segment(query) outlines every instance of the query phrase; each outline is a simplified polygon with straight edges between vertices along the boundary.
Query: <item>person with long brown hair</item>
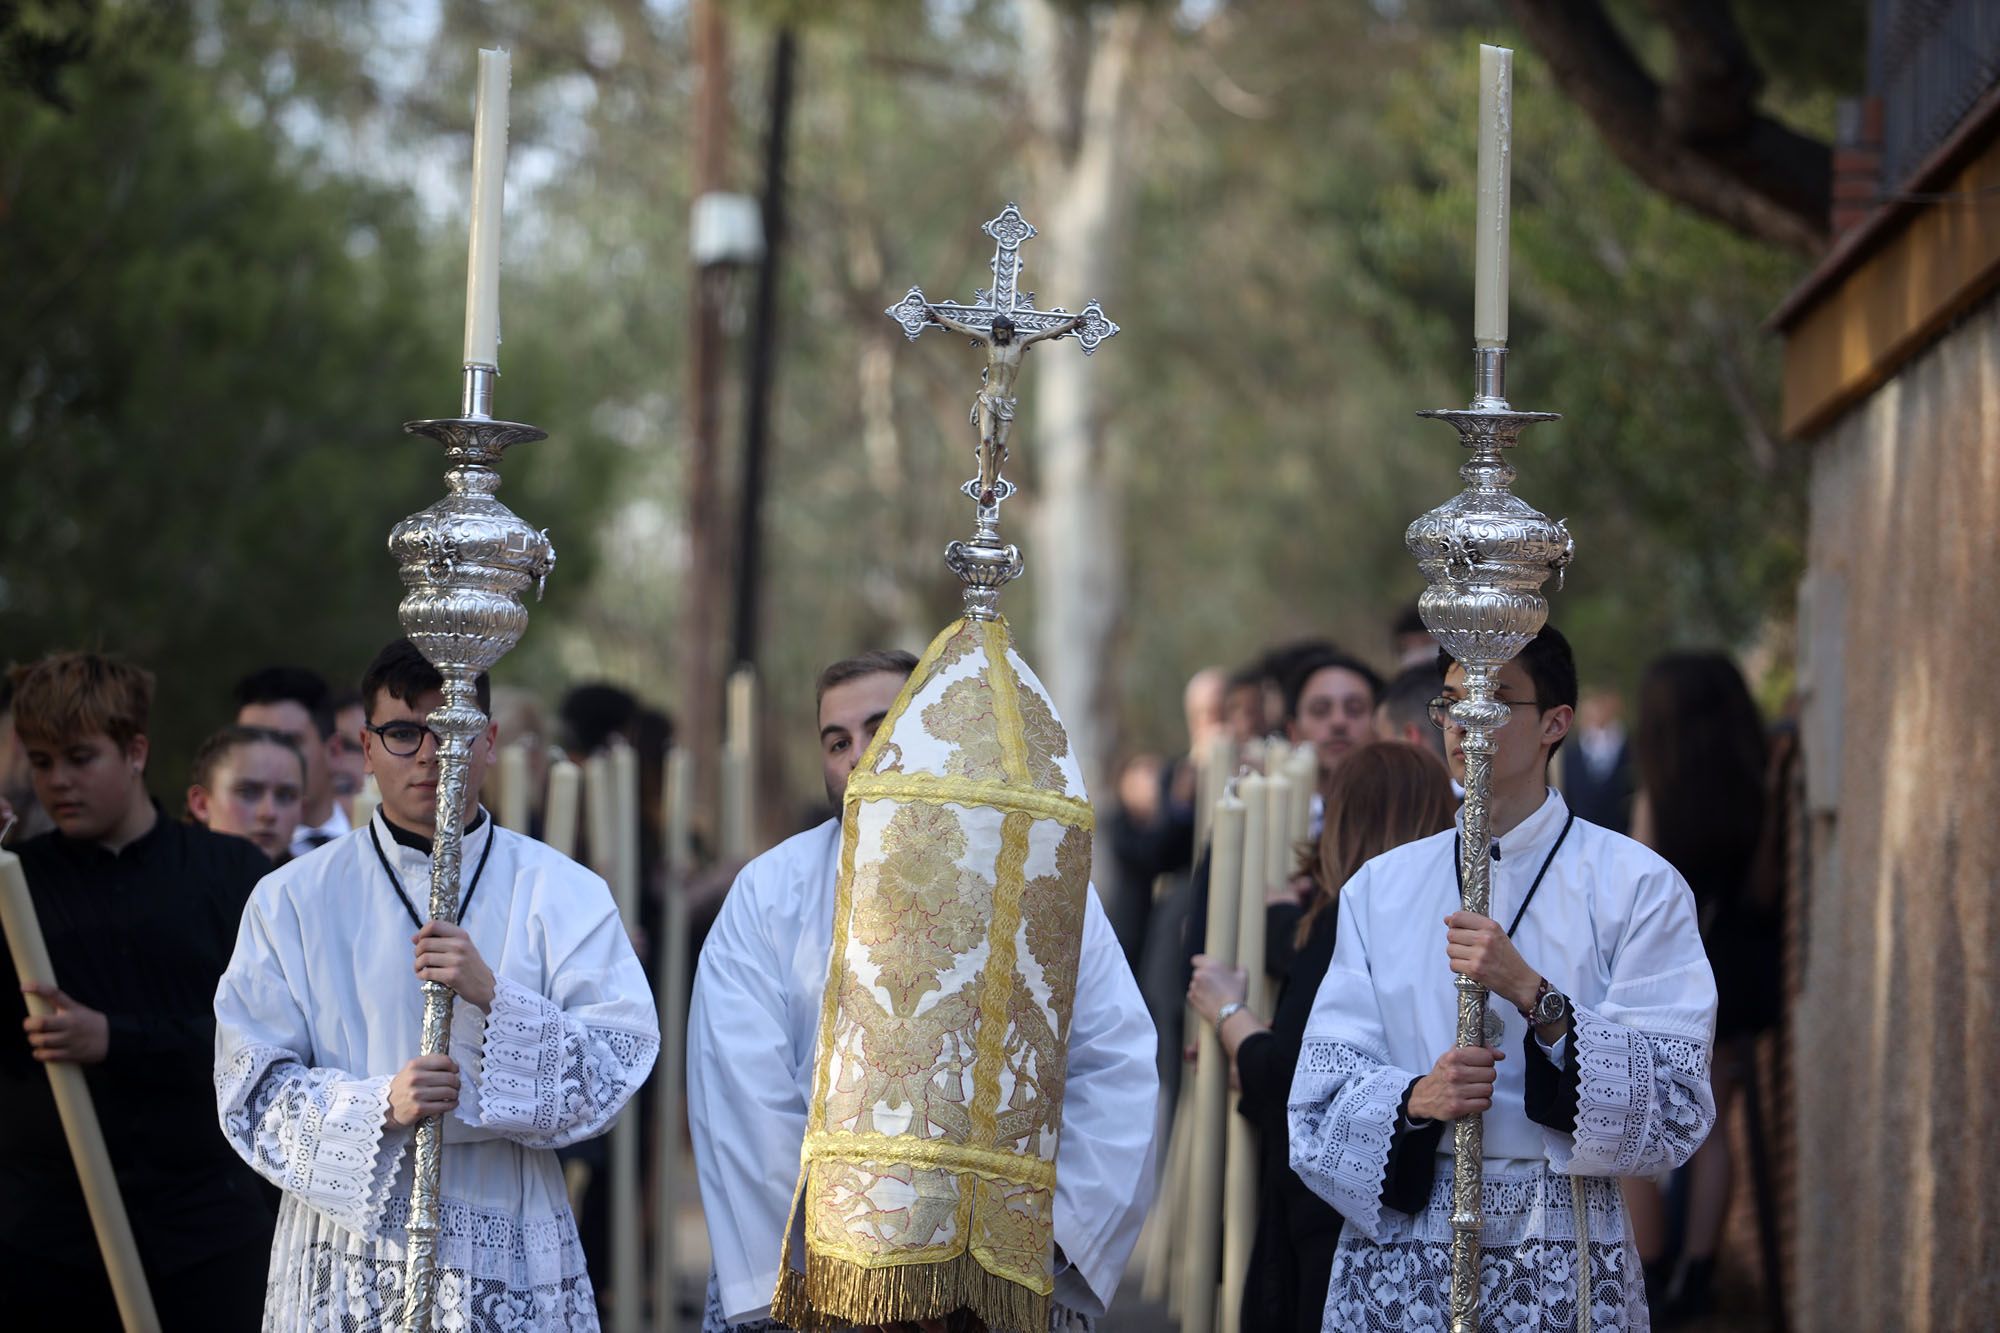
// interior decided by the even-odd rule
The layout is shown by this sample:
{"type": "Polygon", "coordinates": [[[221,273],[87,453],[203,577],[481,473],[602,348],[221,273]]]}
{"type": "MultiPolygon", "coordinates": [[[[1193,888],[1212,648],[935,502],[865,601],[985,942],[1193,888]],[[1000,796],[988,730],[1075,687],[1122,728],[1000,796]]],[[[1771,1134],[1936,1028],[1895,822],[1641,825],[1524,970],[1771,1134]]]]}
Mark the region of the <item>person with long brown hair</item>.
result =
{"type": "MultiPolygon", "coordinates": [[[[1702,939],[1715,975],[1718,999],[1712,1083],[1719,1124],[1727,1116],[1745,1077],[1753,1072],[1754,1044],[1779,1018],[1780,930],[1771,889],[1755,872],[1769,828],[1766,814],[1767,740],[1764,722],[1742,674],[1728,656],[1714,652],[1676,652],[1653,661],[1641,679],[1635,751],[1638,782],[1632,834],[1678,869],[1692,890],[1702,939]]],[[[1687,1201],[1678,1247],[1667,1233],[1665,1200],[1655,1179],[1628,1179],[1625,1190],[1650,1288],[1666,1321],[1678,1322],[1707,1313],[1712,1276],[1735,1173],[1729,1134],[1721,1131],[1706,1139],[1686,1167],[1687,1201]],[[1678,1257],[1678,1273],[1666,1271],[1678,1257]]]]}
{"type": "Polygon", "coordinates": [[[1241,1005],[1247,988],[1244,972],[1205,955],[1197,956],[1188,1000],[1206,1021],[1216,1025],[1223,1049],[1235,1064],[1242,1093],[1239,1110],[1260,1128],[1259,1214],[1244,1297],[1242,1327],[1263,1330],[1319,1330],[1341,1215],[1311,1191],[1289,1170],[1287,1140],[1287,1102],[1314,998],[1335,949],[1339,890],[1362,865],[1380,853],[1449,828],[1456,806],[1445,766],[1432,752],[1398,741],[1369,743],[1349,753],[1331,779],[1326,795],[1326,821],[1318,842],[1304,845],[1300,871],[1312,881],[1311,897],[1297,927],[1296,952],[1268,1024],[1241,1005]]]}

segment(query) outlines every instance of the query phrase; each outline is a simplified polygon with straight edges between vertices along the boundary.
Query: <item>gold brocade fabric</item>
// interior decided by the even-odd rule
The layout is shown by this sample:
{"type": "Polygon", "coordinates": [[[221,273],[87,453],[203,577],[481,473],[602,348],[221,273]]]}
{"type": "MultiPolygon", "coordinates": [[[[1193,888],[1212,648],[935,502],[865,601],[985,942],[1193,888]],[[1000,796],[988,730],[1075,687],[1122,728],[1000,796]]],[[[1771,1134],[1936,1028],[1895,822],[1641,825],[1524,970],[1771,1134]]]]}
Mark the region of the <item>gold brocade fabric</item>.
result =
{"type": "Polygon", "coordinates": [[[772,1313],[787,1326],[809,1330],[944,1316],[964,1309],[997,1333],[1043,1333],[1053,1286],[1053,1205],[1065,1067],[1090,866],[1092,816],[1066,735],[1042,686],[1014,652],[1005,622],[957,621],[931,644],[847,785],[833,937],[802,1167],[804,1272],[793,1267],[790,1236],[772,1313]]]}

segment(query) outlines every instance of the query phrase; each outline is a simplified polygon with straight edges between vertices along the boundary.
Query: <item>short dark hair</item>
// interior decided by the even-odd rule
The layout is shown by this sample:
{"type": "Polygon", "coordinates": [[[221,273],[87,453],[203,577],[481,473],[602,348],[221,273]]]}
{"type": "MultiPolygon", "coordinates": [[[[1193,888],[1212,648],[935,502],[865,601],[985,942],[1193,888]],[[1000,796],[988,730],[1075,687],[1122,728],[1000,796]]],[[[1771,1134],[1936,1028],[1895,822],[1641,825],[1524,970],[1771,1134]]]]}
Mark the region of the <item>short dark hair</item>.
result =
{"type": "Polygon", "coordinates": [[[607,682],[591,682],[573,686],[561,697],[557,712],[565,744],[576,754],[591,754],[606,747],[614,736],[623,736],[629,741],[636,741],[635,730],[640,711],[639,701],[629,690],[607,682]]]}
{"type": "Polygon", "coordinates": [[[1381,700],[1383,685],[1381,678],[1374,670],[1358,659],[1336,649],[1330,647],[1299,657],[1290,664],[1290,674],[1283,678],[1286,719],[1297,719],[1300,701],[1306,687],[1312,677],[1325,670],[1334,669],[1349,671],[1364,680],[1370,693],[1371,706],[1381,700]]]}
{"type": "Polygon", "coordinates": [[[1429,630],[1422,618],[1419,603],[1414,600],[1403,605],[1399,610],[1392,627],[1392,634],[1399,637],[1405,635],[1428,634],[1429,630]]]}
{"type": "MultiPolygon", "coordinates": [[[[1522,648],[1517,657],[1534,686],[1538,715],[1546,713],[1551,707],[1566,706],[1574,710],[1578,700],[1578,676],[1573,652],[1567,640],[1552,623],[1545,623],[1538,633],[1522,648]]],[[[1444,648],[1440,647],[1437,662],[1441,677],[1456,661],[1444,648]]],[[[1551,758],[1561,747],[1566,737],[1557,740],[1550,750],[1551,758]]]]}
{"type": "Polygon", "coordinates": [[[817,678],[815,698],[817,705],[828,690],[851,680],[877,673],[894,673],[906,677],[914,673],[919,661],[916,655],[900,649],[876,649],[837,661],[824,668],[817,678]]]}
{"type": "Polygon", "coordinates": [[[308,668],[292,666],[272,666],[253,672],[238,681],[233,692],[237,707],[291,702],[300,705],[310,716],[322,740],[331,736],[335,728],[335,710],[332,692],[322,674],[308,668]]]}
{"type": "Polygon", "coordinates": [[[1441,671],[1433,664],[1421,664],[1404,668],[1385,686],[1380,699],[1381,705],[1387,709],[1390,719],[1399,725],[1408,722],[1429,724],[1428,705],[1437,695],[1442,679],[1441,671]]]}
{"type": "Polygon", "coordinates": [[[254,744],[273,744],[291,753],[300,765],[302,783],[304,779],[305,762],[295,739],[289,734],[268,728],[235,724],[220,729],[204,740],[196,753],[191,766],[190,779],[192,785],[209,788],[216,768],[230,752],[239,747],[254,744]]]}
{"type": "MultiPolygon", "coordinates": [[[[403,637],[391,641],[380,650],[364,672],[361,683],[361,695],[365,716],[372,721],[374,708],[379,695],[386,692],[390,697],[406,704],[412,704],[424,695],[443,688],[443,677],[409,638],[403,637]]],[[[488,674],[483,672],[475,680],[475,694],[479,709],[491,717],[491,688],[488,674]]]]}

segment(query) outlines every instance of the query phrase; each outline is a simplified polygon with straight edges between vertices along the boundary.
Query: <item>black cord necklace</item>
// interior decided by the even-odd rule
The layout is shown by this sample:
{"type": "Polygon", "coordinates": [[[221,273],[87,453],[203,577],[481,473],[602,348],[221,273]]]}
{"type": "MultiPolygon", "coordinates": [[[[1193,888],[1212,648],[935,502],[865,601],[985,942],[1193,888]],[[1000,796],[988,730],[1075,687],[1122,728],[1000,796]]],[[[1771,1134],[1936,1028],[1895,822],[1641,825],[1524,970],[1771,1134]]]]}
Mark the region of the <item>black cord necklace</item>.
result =
{"type": "MultiPolygon", "coordinates": [[[[378,831],[371,820],[369,830],[372,844],[387,876],[413,923],[421,930],[425,923],[401,883],[398,875],[380,842],[378,831]]],[[[489,831],[487,842],[453,923],[462,924],[463,918],[478,887],[497,838],[489,831]]]]}
{"type": "MultiPolygon", "coordinates": [[[[1524,917],[1529,905],[1541,885],[1575,820],[1574,812],[1570,811],[1557,838],[1530,887],[1506,933],[1511,938],[1524,917]]],[[[1464,889],[1462,873],[1462,865],[1459,854],[1462,848],[1462,835],[1454,833],[1454,870],[1462,902],[1464,889]]]]}

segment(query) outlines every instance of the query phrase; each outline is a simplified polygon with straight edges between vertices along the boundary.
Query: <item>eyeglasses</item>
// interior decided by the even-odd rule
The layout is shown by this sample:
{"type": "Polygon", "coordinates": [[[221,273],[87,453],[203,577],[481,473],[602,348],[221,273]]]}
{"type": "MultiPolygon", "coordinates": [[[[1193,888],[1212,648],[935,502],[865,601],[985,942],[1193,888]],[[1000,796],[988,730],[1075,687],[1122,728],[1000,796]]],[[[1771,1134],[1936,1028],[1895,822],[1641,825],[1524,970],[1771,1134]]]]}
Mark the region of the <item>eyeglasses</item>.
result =
{"type": "MultiPolygon", "coordinates": [[[[1462,700],[1440,696],[1429,701],[1427,708],[1427,714],[1431,724],[1442,731],[1458,724],[1449,714],[1450,708],[1462,700]]],[[[1538,707],[1538,700],[1521,701],[1494,700],[1506,707],[1538,707]]]]}
{"type": "Polygon", "coordinates": [[[425,725],[408,721],[393,721],[383,724],[366,724],[364,729],[376,735],[391,756],[405,758],[415,756],[421,749],[426,738],[441,742],[434,731],[425,725]]]}

